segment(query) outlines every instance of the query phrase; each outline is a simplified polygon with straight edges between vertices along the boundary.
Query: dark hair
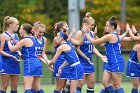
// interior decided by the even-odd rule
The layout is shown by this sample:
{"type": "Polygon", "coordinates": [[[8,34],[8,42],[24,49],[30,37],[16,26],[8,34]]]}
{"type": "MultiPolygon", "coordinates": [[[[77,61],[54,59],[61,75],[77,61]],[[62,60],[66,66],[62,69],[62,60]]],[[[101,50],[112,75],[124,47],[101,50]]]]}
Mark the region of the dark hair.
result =
{"type": "Polygon", "coordinates": [[[59,21],[61,22],[55,23],[54,28],[54,35],[56,36],[58,32],[60,32],[62,28],[64,33],[65,32],[67,31],[64,29],[63,28],[64,24],[68,23],[64,21],[59,21]]]}
{"type": "Polygon", "coordinates": [[[106,35],[110,33],[108,31],[107,33],[104,29],[103,35],[106,35]]]}
{"type": "Polygon", "coordinates": [[[32,25],[28,23],[23,23],[25,24],[22,24],[23,29],[28,33],[26,34],[32,34],[32,25]]]}
{"type": "Polygon", "coordinates": [[[109,20],[110,25],[114,27],[115,30],[117,27],[116,17],[114,16],[112,16],[109,20]]]}

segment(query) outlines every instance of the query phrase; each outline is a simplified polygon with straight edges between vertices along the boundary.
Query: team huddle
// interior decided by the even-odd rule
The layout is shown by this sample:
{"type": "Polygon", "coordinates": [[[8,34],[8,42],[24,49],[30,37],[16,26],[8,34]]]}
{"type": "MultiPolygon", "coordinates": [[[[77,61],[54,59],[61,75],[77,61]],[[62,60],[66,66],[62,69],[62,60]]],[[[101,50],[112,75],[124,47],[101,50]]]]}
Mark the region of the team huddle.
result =
{"type": "Polygon", "coordinates": [[[123,57],[121,53],[121,42],[136,41],[127,64],[126,75],[132,78],[132,85],[133,87],[131,93],[138,93],[138,87],[140,80],[139,81],[140,75],[139,76],[140,68],[140,45],[139,41],[140,39],[139,34],[134,25],[131,29],[127,23],[126,27],[126,31],[121,36],[120,33],[121,29],[120,28],[116,21],[116,17],[112,17],[106,22],[104,34],[101,38],[98,38],[97,33],[97,27],[98,26],[94,27],[95,21],[92,17],[90,12],[87,12],[85,17],[83,19],[81,30],[76,32],[74,25],[70,34],[68,34],[69,30],[67,22],[62,21],[55,23],[54,28],[54,38],[53,43],[55,50],[55,54],[52,60],[48,60],[48,58],[45,52],[46,50],[46,45],[47,39],[43,36],[46,29],[45,25],[40,22],[36,22],[33,26],[28,23],[21,24],[19,32],[22,39],[20,41],[16,33],[19,27],[19,21],[14,17],[10,17],[8,16],[4,18],[3,31],[1,35],[0,52],[1,56],[0,57],[0,66],[1,84],[0,93],[6,93],[7,87],[10,79],[11,89],[10,93],[18,93],[17,86],[19,78],[20,71],[19,60],[19,56],[24,62],[24,93],[46,93],[41,87],[41,76],[43,75],[42,70],[42,62],[48,65],[48,68],[54,73],[54,77],[57,79],[56,83],[56,87],[53,93],[82,93],[82,88],[85,81],[87,85],[87,93],[94,93],[94,87],[95,81],[94,77],[95,73],[94,66],[92,59],[93,53],[100,57],[104,64],[103,68],[104,68],[102,83],[104,87],[99,93],[125,93],[122,86],[121,82],[122,78],[122,74],[124,73],[124,68],[125,62],[123,57]],[[105,47],[106,55],[102,55],[95,46],[97,44],[105,47]],[[68,85],[70,86],[69,91],[65,92],[67,91],[63,88],[68,85]],[[128,33],[130,37],[125,37],[128,33]],[[73,34],[76,36],[73,39],[73,34]],[[93,32],[93,28],[95,28],[93,32]]]}

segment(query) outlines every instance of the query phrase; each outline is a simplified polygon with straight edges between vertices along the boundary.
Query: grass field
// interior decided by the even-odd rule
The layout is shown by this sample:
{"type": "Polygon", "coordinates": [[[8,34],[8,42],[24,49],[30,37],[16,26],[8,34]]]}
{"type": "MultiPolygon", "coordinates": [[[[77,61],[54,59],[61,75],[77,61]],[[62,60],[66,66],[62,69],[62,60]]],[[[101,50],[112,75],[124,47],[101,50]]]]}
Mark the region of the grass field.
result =
{"type": "MultiPolygon", "coordinates": [[[[42,88],[44,89],[45,93],[53,93],[54,88],[55,90],[55,85],[49,84],[44,85],[43,83],[42,88]]],[[[131,84],[129,83],[123,83],[123,86],[125,93],[131,93],[131,84]]],[[[95,93],[100,93],[100,90],[104,87],[100,84],[95,84],[95,93]]],[[[20,91],[17,93],[24,93],[23,85],[19,85],[18,87],[18,91],[20,91]]],[[[85,84],[82,90],[82,93],[86,93],[86,86],[85,84]]],[[[11,93],[9,91],[9,89],[8,87],[7,93],[11,93]]]]}

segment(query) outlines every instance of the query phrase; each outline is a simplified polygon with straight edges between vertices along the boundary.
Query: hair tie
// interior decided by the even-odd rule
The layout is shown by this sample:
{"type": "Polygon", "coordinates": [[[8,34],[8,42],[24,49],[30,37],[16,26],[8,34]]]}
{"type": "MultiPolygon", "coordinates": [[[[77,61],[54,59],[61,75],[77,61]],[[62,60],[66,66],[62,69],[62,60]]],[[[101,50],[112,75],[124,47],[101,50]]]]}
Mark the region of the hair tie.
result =
{"type": "Polygon", "coordinates": [[[40,24],[40,21],[38,21],[33,24],[36,25],[40,24]]]}
{"type": "Polygon", "coordinates": [[[55,29],[57,29],[57,22],[54,26],[55,29]]]}

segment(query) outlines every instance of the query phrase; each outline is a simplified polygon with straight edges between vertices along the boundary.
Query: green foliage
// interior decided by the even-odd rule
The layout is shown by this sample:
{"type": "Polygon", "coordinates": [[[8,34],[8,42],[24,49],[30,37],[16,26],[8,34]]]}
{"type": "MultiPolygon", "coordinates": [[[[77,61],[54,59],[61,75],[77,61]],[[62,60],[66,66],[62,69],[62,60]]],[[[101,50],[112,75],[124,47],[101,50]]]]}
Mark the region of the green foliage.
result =
{"type": "MultiPolygon", "coordinates": [[[[19,20],[20,24],[27,22],[32,24],[37,21],[40,21],[46,25],[48,31],[46,33],[46,37],[51,39],[52,42],[53,36],[53,25],[57,22],[61,20],[69,21],[68,20],[68,0],[0,0],[0,21],[0,25],[2,26],[4,16],[13,16],[17,18],[19,20]]],[[[98,25],[98,36],[101,37],[104,30],[105,24],[108,19],[112,16],[116,16],[118,21],[121,25],[121,28],[122,26],[124,31],[125,29],[125,25],[120,23],[120,19],[121,1],[123,0],[84,0],[86,1],[86,5],[85,9],[80,11],[80,19],[82,20],[85,15],[85,14],[87,11],[91,12],[93,17],[96,21],[95,24],[98,25]]],[[[140,21],[139,23],[140,17],[139,18],[140,14],[140,0],[126,0],[126,22],[130,22],[128,23],[133,24],[139,29],[140,27],[140,21]]],[[[2,27],[0,27],[1,30],[2,27]]]]}
{"type": "Polygon", "coordinates": [[[13,16],[17,18],[19,20],[20,24],[24,23],[28,23],[32,24],[37,21],[39,21],[46,25],[47,29],[48,30],[46,34],[47,38],[48,38],[52,39],[53,37],[53,26],[55,22],[62,20],[67,20],[67,12],[65,12],[67,8],[67,1],[65,2],[64,3],[63,0],[32,0],[1,0],[0,7],[1,5],[0,10],[1,11],[0,14],[1,18],[0,16],[1,29],[2,28],[3,18],[6,16],[13,16]],[[62,4],[61,2],[63,2],[63,5],[62,4]]]}
{"type": "MultiPolygon", "coordinates": [[[[126,23],[122,23],[120,22],[121,14],[120,15],[121,11],[121,1],[123,0],[86,0],[86,9],[81,11],[81,15],[83,15],[81,19],[85,16],[84,15],[87,11],[91,12],[94,19],[96,20],[95,23],[98,27],[98,36],[101,37],[104,30],[104,29],[107,19],[108,21],[111,16],[116,16],[117,18],[117,20],[119,24],[123,31],[123,33],[125,29],[125,25],[126,23]]],[[[133,24],[135,25],[137,29],[140,29],[140,16],[139,18],[140,14],[140,0],[126,0],[126,22],[128,22],[130,25],[133,24]]],[[[132,41],[131,43],[123,44],[123,48],[132,48],[132,41]]]]}

